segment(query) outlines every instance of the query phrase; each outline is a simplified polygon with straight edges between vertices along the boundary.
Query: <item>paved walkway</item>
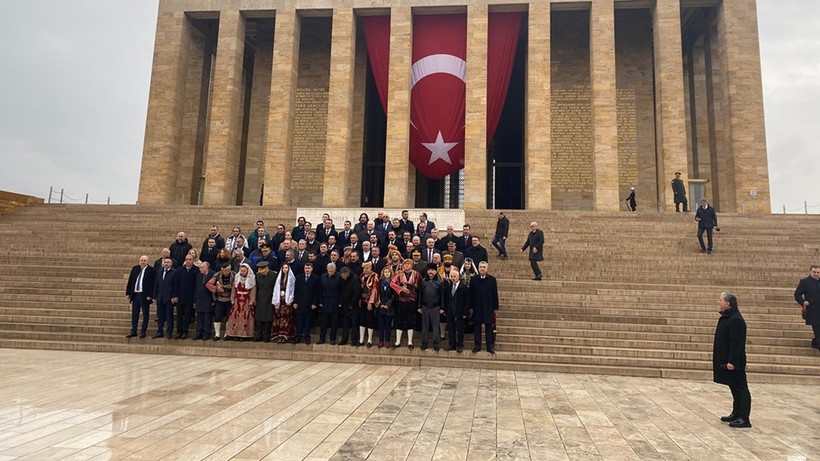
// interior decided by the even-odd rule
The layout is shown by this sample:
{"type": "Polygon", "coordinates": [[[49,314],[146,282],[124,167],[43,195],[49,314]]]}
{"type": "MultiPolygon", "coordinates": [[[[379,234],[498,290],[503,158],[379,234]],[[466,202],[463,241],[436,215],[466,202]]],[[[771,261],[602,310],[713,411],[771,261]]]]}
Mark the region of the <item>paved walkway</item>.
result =
{"type": "Polygon", "coordinates": [[[731,429],[717,419],[732,407],[728,388],[708,382],[581,375],[191,357],[0,349],[0,459],[75,460],[133,459],[138,460],[260,460],[553,460],[575,459],[738,460],[789,460],[820,459],[820,387],[789,385],[753,385],[753,429],[731,429]]]}

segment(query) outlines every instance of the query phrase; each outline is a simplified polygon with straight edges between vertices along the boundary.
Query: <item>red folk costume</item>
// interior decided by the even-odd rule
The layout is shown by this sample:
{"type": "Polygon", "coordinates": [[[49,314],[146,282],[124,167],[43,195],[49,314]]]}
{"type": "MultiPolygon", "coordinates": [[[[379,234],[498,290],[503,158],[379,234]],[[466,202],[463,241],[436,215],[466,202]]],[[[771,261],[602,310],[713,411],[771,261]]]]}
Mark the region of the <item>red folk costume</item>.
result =
{"type": "Polygon", "coordinates": [[[255,276],[248,264],[243,264],[248,270],[248,276],[236,275],[233,287],[231,293],[232,307],[226,325],[226,337],[242,339],[252,339],[254,336],[254,313],[256,290],[255,276]]]}
{"type": "Polygon", "coordinates": [[[275,309],[274,320],[272,325],[271,338],[273,342],[283,343],[291,341],[295,335],[295,319],[293,306],[295,295],[295,277],[292,271],[288,270],[285,280],[282,276],[285,271],[280,271],[274,286],[275,286],[273,301],[275,309]]]}

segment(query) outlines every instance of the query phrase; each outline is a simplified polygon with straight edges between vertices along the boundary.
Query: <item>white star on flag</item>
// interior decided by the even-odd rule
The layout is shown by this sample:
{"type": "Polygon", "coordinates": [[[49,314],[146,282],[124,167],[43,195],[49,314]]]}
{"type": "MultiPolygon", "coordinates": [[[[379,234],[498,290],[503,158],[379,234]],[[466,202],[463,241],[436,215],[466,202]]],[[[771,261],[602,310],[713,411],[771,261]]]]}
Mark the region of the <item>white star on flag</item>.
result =
{"type": "Polygon", "coordinates": [[[431,157],[428,163],[429,166],[439,159],[444,161],[451,165],[452,163],[449,155],[449,151],[459,144],[457,142],[447,143],[444,142],[441,132],[439,130],[435,143],[420,143],[426,148],[431,151],[431,157]]]}

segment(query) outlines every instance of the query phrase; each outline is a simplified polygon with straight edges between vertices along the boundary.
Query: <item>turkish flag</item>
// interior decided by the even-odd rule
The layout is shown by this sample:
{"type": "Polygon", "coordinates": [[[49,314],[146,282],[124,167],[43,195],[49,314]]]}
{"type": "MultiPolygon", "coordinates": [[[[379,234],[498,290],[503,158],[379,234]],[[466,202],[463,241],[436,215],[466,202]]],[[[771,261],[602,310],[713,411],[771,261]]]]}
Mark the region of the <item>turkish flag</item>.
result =
{"type": "Polygon", "coordinates": [[[411,79],[411,119],[409,152],[411,163],[428,178],[437,180],[461,170],[464,165],[465,113],[465,99],[467,16],[462,14],[413,16],[413,61],[411,79]]]}

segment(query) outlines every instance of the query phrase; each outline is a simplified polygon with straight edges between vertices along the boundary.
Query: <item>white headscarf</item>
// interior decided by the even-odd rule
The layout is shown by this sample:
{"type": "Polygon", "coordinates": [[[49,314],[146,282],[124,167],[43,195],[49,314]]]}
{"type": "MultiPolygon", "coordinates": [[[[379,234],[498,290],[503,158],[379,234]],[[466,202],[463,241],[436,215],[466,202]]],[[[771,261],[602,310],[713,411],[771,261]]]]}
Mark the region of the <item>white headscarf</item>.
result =
{"type": "MultiPolygon", "coordinates": [[[[477,269],[474,261],[470,258],[465,258],[465,262],[469,261],[471,265],[471,266],[469,271],[470,275],[477,275],[477,269]]],[[[465,273],[465,266],[463,263],[460,270],[461,275],[465,273]]]]}
{"type": "MultiPolygon", "coordinates": [[[[289,266],[288,276],[287,274],[288,279],[286,284],[285,295],[285,303],[289,305],[293,303],[295,298],[295,287],[296,279],[291,267],[289,266]]],[[[281,283],[281,279],[283,271],[280,269],[279,273],[275,282],[275,288],[272,302],[275,306],[279,303],[280,299],[281,283]]]]}
{"type": "Polygon", "coordinates": [[[253,288],[256,284],[255,275],[251,268],[249,264],[244,263],[239,266],[248,268],[248,275],[243,277],[238,272],[235,277],[234,286],[238,287],[239,283],[244,283],[245,289],[249,290],[253,288]]]}

